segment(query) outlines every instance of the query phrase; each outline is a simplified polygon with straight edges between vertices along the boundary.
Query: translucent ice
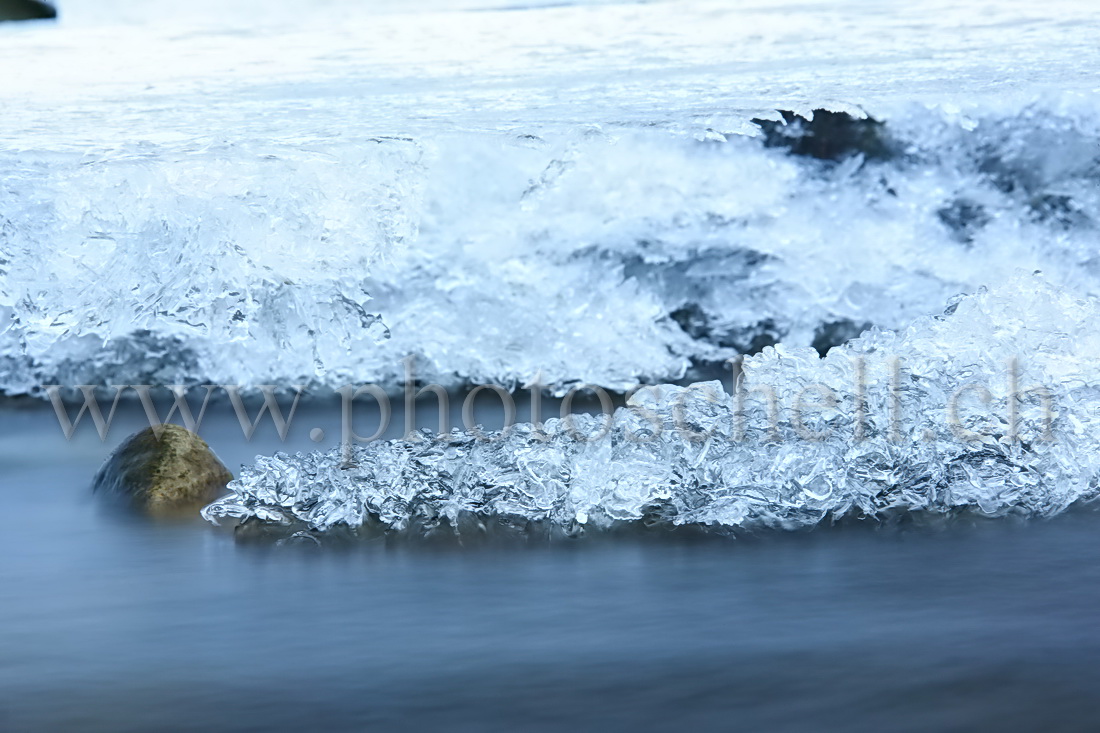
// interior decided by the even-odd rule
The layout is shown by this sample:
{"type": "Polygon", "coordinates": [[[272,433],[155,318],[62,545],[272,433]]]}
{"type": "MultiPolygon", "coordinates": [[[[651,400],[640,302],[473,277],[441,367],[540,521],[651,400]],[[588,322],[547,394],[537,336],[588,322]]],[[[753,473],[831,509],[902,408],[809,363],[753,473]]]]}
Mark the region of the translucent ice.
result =
{"type": "Polygon", "coordinates": [[[883,518],[909,512],[1051,515],[1097,496],[1100,464],[1100,300],[1071,296],[1033,275],[957,301],[942,316],[921,318],[902,331],[873,330],[822,358],[810,348],[771,347],[744,361],[742,386],[732,398],[717,382],[643,389],[608,422],[592,415],[516,426],[502,434],[455,433],[417,442],[379,442],[321,453],[261,457],[228,487],[232,493],[203,510],[207,520],[232,517],[319,531],[342,527],[417,534],[478,532],[499,527],[572,533],[636,524],[714,528],[799,527],[847,516],[883,518]]]}
{"type": "Polygon", "coordinates": [[[326,367],[341,366],[342,354],[368,351],[387,335],[363,285],[370,263],[380,250],[392,248],[416,231],[406,201],[416,197],[417,146],[406,141],[381,139],[368,145],[313,152],[273,145],[243,150],[237,145],[180,146],[169,153],[162,148],[66,157],[0,152],[0,169],[5,205],[0,214],[0,311],[5,318],[3,387],[10,392],[32,391],[45,383],[192,383],[196,380],[310,382],[326,367]]]}
{"type": "MultiPolygon", "coordinates": [[[[890,154],[871,159],[856,146],[837,162],[796,155],[769,138],[733,136],[721,142],[634,131],[595,132],[555,143],[463,141],[432,152],[418,241],[375,269],[369,286],[393,334],[363,377],[390,384],[399,378],[400,357],[415,352],[428,380],[521,383],[540,370],[544,380],[560,388],[577,380],[625,390],[637,380],[679,378],[691,362],[717,361],[771,344],[832,346],[856,335],[872,324],[894,329],[937,309],[953,294],[1004,280],[1018,268],[1042,269],[1051,281],[1098,293],[1096,210],[1100,210],[1100,136],[1092,113],[1053,115],[1036,107],[1008,116],[976,117],[964,126],[924,109],[901,113],[877,133],[890,154]],[[468,179],[485,182],[475,190],[462,187],[468,179]]],[[[796,122],[792,136],[809,134],[796,122]]]]}
{"type": "Polygon", "coordinates": [[[1042,269],[1054,283],[1096,293],[1097,129],[1097,11],[1086,3],[1053,0],[1037,15],[1032,2],[1013,0],[977,10],[942,1],[873,7],[861,2],[751,3],[529,3],[522,10],[496,0],[417,3],[431,12],[402,13],[398,3],[323,2],[301,13],[301,4],[242,2],[206,15],[213,3],[70,0],[56,28],[1,29],[0,60],[13,70],[0,83],[0,390],[33,393],[50,383],[398,383],[402,356],[416,354],[423,379],[445,383],[542,380],[558,392],[579,381],[623,389],[637,381],[678,379],[692,366],[774,343],[827,347],[858,334],[868,323],[895,328],[937,308],[950,294],[1003,280],[1013,268],[1042,269]],[[778,108],[809,114],[820,107],[883,118],[882,144],[844,143],[837,154],[813,156],[814,145],[788,142],[824,134],[788,114],[789,126],[776,126],[778,108]]]}
{"type": "Polygon", "coordinates": [[[537,374],[558,392],[579,381],[624,390],[637,381],[679,379],[692,362],[714,362],[771,344],[832,346],[873,324],[893,328],[934,310],[951,294],[1002,280],[1017,268],[1042,269],[1053,282],[1097,292],[1095,211],[1100,207],[1100,151],[1094,116],[1030,107],[1010,116],[976,117],[964,125],[923,109],[900,114],[880,131],[893,152],[885,159],[865,158],[857,148],[837,162],[799,156],[768,138],[735,136],[723,141],[632,130],[563,133],[547,139],[452,134],[423,141],[381,138],[361,144],[331,143],[321,152],[286,145],[181,147],[90,157],[0,153],[7,205],[0,216],[0,306],[10,323],[0,339],[7,392],[35,391],[42,383],[300,383],[335,387],[351,382],[399,383],[404,355],[417,354],[421,378],[446,384],[473,382],[523,383],[537,374]]]}

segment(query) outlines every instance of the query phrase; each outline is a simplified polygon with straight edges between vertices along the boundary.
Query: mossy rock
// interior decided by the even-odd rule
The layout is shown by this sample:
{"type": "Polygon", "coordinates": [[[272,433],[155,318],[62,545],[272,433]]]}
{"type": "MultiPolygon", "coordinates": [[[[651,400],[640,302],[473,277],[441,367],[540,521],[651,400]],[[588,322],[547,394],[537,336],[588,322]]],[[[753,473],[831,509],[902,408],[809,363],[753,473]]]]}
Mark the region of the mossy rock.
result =
{"type": "Polygon", "coordinates": [[[0,0],[0,21],[19,20],[51,19],[57,17],[57,12],[54,6],[50,3],[39,0],[0,0]]]}
{"type": "Polygon", "coordinates": [[[233,476],[199,436],[178,425],[167,424],[158,426],[159,437],[153,428],[147,428],[127,438],[106,461],[96,474],[93,487],[95,493],[155,516],[182,515],[195,512],[221,495],[233,476]]]}

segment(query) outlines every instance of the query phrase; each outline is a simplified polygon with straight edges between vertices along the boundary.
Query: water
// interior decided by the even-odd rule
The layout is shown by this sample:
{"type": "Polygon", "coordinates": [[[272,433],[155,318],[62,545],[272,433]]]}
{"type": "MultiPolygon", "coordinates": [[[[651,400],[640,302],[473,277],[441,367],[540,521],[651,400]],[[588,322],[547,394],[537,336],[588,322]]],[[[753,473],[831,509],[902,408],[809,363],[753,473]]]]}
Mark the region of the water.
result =
{"type": "MultiPolygon", "coordinates": [[[[963,524],[939,530],[877,531],[858,527],[704,542],[619,540],[466,550],[368,544],[347,549],[237,545],[231,534],[200,523],[150,524],[105,513],[88,495],[90,477],[116,441],[142,418],[127,409],[105,445],[87,427],[66,444],[48,407],[4,411],[0,425],[0,500],[12,520],[0,536],[0,729],[15,731],[74,729],[92,731],[419,728],[466,730],[652,729],[673,726],[717,730],[1091,730],[1099,719],[1100,656],[1100,516],[1082,512],[1043,522],[963,524]]],[[[203,433],[230,467],[283,447],[267,430],[248,445],[233,417],[212,411],[203,433]]],[[[293,449],[309,448],[308,429],[332,416],[331,405],[306,406],[288,440],[293,449]]]]}

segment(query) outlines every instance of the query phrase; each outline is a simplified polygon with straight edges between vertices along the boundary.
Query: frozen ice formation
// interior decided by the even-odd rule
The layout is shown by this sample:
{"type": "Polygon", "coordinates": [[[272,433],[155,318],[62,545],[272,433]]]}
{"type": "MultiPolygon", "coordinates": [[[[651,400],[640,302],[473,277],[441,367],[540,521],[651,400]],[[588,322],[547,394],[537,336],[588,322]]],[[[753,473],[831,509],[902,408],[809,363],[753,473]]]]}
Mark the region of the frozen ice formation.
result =
{"type": "Polygon", "coordinates": [[[622,390],[637,382],[680,379],[692,367],[776,343],[828,347],[859,334],[869,323],[893,329],[936,309],[952,294],[1003,280],[1013,268],[1042,269],[1051,281],[1089,294],[1097,290],[1098,131],[1095,75],[1100,14],[1083,3],[1052,0],[1039,17],[1030,1],[1010,0],[978,11],[939,1],[868,11],[866,3],[582,3],[518,9],[497,0],[426,3],[427,13],[402,13],[397,3],[320,2],[308,15],[271,3],[243,2],[219,11],[215,29],[201,19],[207,3],[70,0],[58,26],[5,34],[0,59],[21,71],[0,84],[0,391],[41,393],[41,385],[95,383],[398,384],[405,355],[416,354],[421,379],[452,385],[473,382],[525,383],[537,374],[557,393],[580,381],[622,390]],[[819,113],[812,124],[775,111],[822,108],[883,118],[883,127],[819,113]]]}
{"type": "Polygon", "coordinates": [[[640,380],[680,378],[692,362],[716,362],[777,343],[828,349],[873,324],[893,329],[940,308],[951,295],[1009,278],[1017,268],[1041,269],[1051,281],[1098,292],[1096,211],[1100,210],[1100,136],[1094,116],[1051,115],[1036,106],[1014,115],[954,122],[923,110],[876,127],[842,116],[849,128],[865,124],[872,130],[855,136],[833,125],[794,121],[761,137],[705,141],[637,131],[596,132],[558,144],[516,144],[506,156],[493,144],[465,142],[462,155],[436,153],[417,242],[374,270],[369,288],[393,335],[368,378],[386,384],[400,379],[400,357],[417,353],[426,380],[522,383],[537,372],[560,391],[571,383],[586,382],[623,390],[640,380]],[[815,134],[834,142],[831,161],[800,154],[815,134]],[[462,187],[482,171],[492,171],[492,185],[472,191],[462,187]]]}
{"type": "Polygon", "coordinates": [[[237,145],[183,147],[171,153],[136,150],[120,155],[86,153],[75,160],[0,151],[0,178],[5,196],[0,224],[0,312],[8,322],[0,342],[6,391],[34,391],[41,383],[195,384],[198,378],[222,383],[309,382],[324,365],[341,366],[345,354],[368,352],[387,335],[364,287],[364,277],[379,250],[396,246],[416,229],[404,201],[415,198],[418,146],[405,141],[382,139],[361,146],[312,152],[271,145],[244,151],[237,145]]]}
{"type": "Polygon", "coordinates": [[[934,310],[952,294],[1002,280],[1017,268],[1042,269],[1052,281],[1095,293],[1099,282],[1094,212],[1100,209],[1100,145],[1094,117],[1029,108],[1009,117],[978,117],[961,124],[926,110],[900,116],[829,161],[801,154],[799,141],[822,135],[806,120],[769,128],[766,136],[705,140],[653,131],[595,130],[546,138],[454,135],[419,141],[383,137],[361,144],[333,143],[318,153],[283,145],[211,147],[73,159],[0,153],[7,205],[0,215],[0,307],[9,323],[0,340],[4,390],[33,393],[42,384],[126,383],[399,384],[405,355],[416,354],[421,379],[449,385],[485,381],[517,386],[537,375],[558,394],[580,381],[623,391],[639,381],[678,380],[693,363],[715,362],[771,344],[832,346],[874,324],[893,329],[934,310]]]}
{"type": "Polygon", "coordinates": [[[743,382],[732,397],[716,382],[646,388],[609,418],[587,415],[514,426],[504,433],[457,432],[415,441],[386,441],[307,454],[263,456],[229,485],[230,494],[202,510],[208,520],[232,517],[309,532],[340,529],[414,536],[504,530],[571,534],[635,526],[698,526],[719,531],[770,527],[797,528],[843,517],[887,518],[912,512],[1047,516],[1095,498],[1100,488],[1100,299],[1075,297],[1035,275],[955,301],[942,316],[923,317],[902,331],[872,330],[821,358],[813,348],[770,347],[743,361],[743,382]]]}

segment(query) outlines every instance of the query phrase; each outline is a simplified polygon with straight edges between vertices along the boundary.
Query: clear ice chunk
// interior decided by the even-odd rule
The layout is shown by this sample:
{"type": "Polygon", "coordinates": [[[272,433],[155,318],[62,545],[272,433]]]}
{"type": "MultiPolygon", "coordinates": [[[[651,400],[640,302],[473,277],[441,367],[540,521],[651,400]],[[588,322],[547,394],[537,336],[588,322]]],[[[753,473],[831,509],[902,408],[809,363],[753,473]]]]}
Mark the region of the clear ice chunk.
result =
{"type": "Polygon", "coordinates": [[[640,526],[697,527],[720,531],[805,527],[845,517],[885,519],[913,513],[1048,516],[1097,497],[1100,462],[1100,300],[1072,295],[1037,276],[1021,276],[994,289],[957,299],[942,316],[922,317],[901,331],[873,330],[820,358],[813,348],[770,347],[743,361],[741,386],[731,396],[719,382],[645,388],[608,418],[588,415],[549,420],[541,427],[522,423],[503,433],[458,432],[418,441],[381,441],[323,452],[260,457],[228,486],[231,493],[202,510],[208,521],[229,517],[313,532],[340,529],[414,535],[538,530],[569,534],[640,526]]]}

